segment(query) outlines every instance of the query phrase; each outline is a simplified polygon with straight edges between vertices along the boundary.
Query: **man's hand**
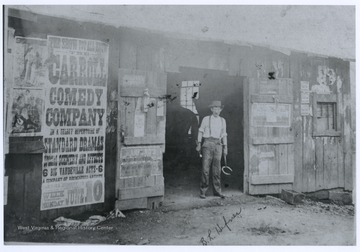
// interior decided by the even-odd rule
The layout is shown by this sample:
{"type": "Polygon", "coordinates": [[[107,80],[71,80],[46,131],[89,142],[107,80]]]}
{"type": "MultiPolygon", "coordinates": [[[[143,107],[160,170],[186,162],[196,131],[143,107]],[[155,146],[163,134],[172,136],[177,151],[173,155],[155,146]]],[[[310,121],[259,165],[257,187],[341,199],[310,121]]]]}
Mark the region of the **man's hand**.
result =
{"type": "Polygon", "coordinates": [[[200,152],[201,150],[201,145],[202,144],[198,143],[196,149],[197,152],[200,152]]]}
{"type": "Polygon", "coordinates": [[[223,154],[226,155],[228,154],[228,150],[227,145],[224,145],[223,148],[223,154]]]}

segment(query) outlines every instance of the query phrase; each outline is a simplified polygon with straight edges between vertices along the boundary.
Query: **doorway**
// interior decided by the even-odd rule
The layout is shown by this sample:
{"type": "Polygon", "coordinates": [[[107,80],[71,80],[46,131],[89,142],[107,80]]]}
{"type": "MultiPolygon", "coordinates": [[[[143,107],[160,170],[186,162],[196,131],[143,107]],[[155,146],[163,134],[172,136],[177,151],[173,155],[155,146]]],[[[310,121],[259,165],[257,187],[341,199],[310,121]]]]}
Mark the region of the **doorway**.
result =
{"type": "MultiPolygon", "coordinates": [[[[200,123],[203,118],[212,113],[208,107],[212,100],[220,100],[224,106],[221,116],[225,118],[227,124],[228,142],[229,153],[227,157],[227,165],[231,167],[233,171],[230,176],[222,174],[222,189],[224,194],[229,196],[243,192],[244,161],[243,154],[243,84],[244,78],[237,76],[229,76],[227,72],[215,70],[181,67],[179,73],[167,73],[167,82],[166,143],[164,158],[165,200],[181,202],[181,201],[188,202],[192,199],[198,200],[199,196],[199,191],[201,168],[201,158],[195,149],[198,129],[200,123]]],[[[212,188],[207,193],[210,197],[212,194],[212,188]]],[[[224,159],[221,164],[224,165],[224,159]]]]}

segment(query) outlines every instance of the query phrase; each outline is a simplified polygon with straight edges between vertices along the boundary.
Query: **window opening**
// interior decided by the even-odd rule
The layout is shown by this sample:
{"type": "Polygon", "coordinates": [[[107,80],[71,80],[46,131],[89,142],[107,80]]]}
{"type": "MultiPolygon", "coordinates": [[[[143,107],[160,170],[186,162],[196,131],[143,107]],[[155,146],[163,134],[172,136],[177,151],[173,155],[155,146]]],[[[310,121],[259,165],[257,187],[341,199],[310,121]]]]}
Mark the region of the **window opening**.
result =
{"type": "MultiPolygon", "coordinates": [[[[200,81],[182,81],[181,85],[180,96],[180,105],[185,108],[191,110],[196,116],[199,123],[199,118],[198,111],[197,111],[195,103],[194,104],[193,99],[199,99],[199,91],[200,81]]],[[[188,134],[191,134],[191,129],[190,127],[188,134]]]]}
{"type": "Polygon", "coordinates": [[[326,130],[335,131],[337,130],[336,117],[336,103],[330,102],[318,102],[317,105],[317,109],[318,131],[324,131],[326,130]]]}

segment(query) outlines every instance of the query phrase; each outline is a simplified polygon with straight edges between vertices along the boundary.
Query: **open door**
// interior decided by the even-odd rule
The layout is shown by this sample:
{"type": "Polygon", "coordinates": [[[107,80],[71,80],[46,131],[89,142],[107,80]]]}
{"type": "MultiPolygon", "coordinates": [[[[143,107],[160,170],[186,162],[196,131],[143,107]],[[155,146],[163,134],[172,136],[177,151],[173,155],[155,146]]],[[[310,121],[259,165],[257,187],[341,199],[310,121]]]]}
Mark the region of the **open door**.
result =
{"type": "Polygon", "coordinates": [[[162,202],[164,194],[163,159],[162,159],[165,146],[165,133],[166,77],[165,73],[148,72],[136,70],[119,69],[119,85],[118,90],[119,94],[118,105],[118,126],[116,188],[116,208],[122,210],[140,208],[155,208],[162,202]]]}
{"type": "Polygon", "coordinates": [[[291,189],[294,181],[294,142],[293,119],[293,84],[291,79],[280,79],[274,80],[250,78],[245,85],[244,95],[245,119],[244,125],[245,131],[244,152],[245,158],[244,191],[252,195],[263,194],[280,194],[282,189],[291,189]]]}

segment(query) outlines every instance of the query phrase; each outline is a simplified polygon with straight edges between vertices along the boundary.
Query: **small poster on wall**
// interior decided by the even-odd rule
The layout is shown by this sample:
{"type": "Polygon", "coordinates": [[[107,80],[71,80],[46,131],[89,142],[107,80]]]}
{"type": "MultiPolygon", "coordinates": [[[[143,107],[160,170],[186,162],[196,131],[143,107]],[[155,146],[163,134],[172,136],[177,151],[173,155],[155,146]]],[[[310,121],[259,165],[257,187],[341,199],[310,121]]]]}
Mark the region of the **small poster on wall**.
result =
{"type": "Polygon", "coordinates": [[[10,130],[10,135],[15,136],[36,136],[41,134],[42,128],[43,117],[44,97],[44,92],[42,89],[20,88],[13,88],[12,92],[10,122],[11,123],[10,130]]]}
{"type": "Polygon", "coordinates": [[[301,91],[305,92],[309,92],[310,91],[309,86],[309,81],[300,81],[300,87],[301,91]]]}
{"type": "Polygon", "coordinates": [[[301,102],[302,104],[306,104],[310,103],[310,93],[305,91],[302,91],[301,94],[301,102]]]}
{"type": "Polygon", "coordinates": [[[291,121],[291,104],[283,104],[261,103],[253,103],[251,109],[251,126],[258,127],[290,127],[291,121]]]}
{"type": "Polygon", "coordinates": [[[14,72],[14,85],[18,87],[43,87],[45,82],[46,75],[47,61],[46,63],[47,55],[47,40],[43,39],[31,38],[19,37],[15,37],[14,56],[13,70],[14,72]]]}
{"type": "Polygon", "coordinates": [[[306,116],[310,115],[310,108],[309,104],[301,104],[301,116],[306,116]]]}

